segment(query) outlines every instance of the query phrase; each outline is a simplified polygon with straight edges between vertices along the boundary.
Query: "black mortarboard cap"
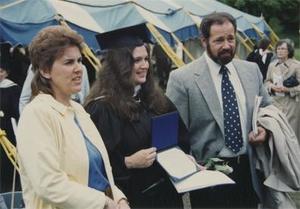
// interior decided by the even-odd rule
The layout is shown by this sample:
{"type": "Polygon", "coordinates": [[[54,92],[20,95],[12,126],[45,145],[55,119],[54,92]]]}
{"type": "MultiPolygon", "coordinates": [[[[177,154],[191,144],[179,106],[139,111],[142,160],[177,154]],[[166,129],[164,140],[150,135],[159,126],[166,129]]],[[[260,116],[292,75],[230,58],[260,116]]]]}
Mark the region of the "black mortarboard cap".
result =
{"type": "Polygon", "coordinates": [[[5,70],[8,71],[9,71],[11,61],[10,52],[11,45],[8,43],[4,43],[0,44],[0,67],[5,70]]]}
{"type": "Polygon", "coordinates": [[[96,35],[96,38],[100,46],[101,50],[114,49],[126,47],[136,46],[140,46],[144,43],[149,43],[151,42],[150,38],[150,34],[148,30],[146,28],[145,24],[140,24],[142,25],[138,25],[121,29],[116,30],[96,35]]]}
{"type": "Polygon", "coordinates": [[[1,57],[0,59],[0,67],[1,69],[6,71],[9,72],[10,70],[10,63],[6,60],[1,60],[1,57]]]}

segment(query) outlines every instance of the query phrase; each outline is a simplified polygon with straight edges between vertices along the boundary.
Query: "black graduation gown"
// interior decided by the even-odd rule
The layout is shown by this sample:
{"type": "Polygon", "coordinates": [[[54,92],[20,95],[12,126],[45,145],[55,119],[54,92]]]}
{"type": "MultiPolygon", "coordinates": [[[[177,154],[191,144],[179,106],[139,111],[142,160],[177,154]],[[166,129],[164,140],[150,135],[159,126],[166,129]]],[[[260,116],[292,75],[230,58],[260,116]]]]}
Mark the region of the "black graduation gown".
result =
{"type": "MultiPolygon", "coordinates": [[[[149,111],[148,111],[144,104],[140,102],[140,119],[136,121],[130,121],[119,116],[116,113],[108,103],[99,99],[92,102],[86,107],[86,111],[90,114],[103,139],[108,151],[115,181],[118,187],[124,192],[128,199],[132,208],[182,208],[182,204],[181,195],[177,194],[167,175],[157,162],[148,168],[136,169],[127,169],[124,160],[125,156],[129,156],[142,149],[151,148],[151,118],[155,114],[149,111]]],[[[186,138],[186,130],[182,122],[180,122],[179,135],[179,141],[180,145],[184,151],[188,152],[189,147],[186,138]]],[[[173,104],[169,111],[175,110],[173,104]]]]}
{"type": "MultiPolygon", "coordinates": [[[[19,116],[19,111],[18,107],[20,94],[22,89],[17,85],[13,85],[5,88],[0,88],[0,110],[4,113],[4,117],[0,117],[0,128],[6,132],[6,136],[12,144],[16,145],[16,140],[14,134],[11,122],[11,116],[17,120],[18,120],[19,116]]],[[[13,166],[6,155],[2,147],[0,145],[0,192],[7,192],[11,191],[12,187],[13,175],[13,166]]],[[[16,184],[16,190],[20,190],[20,184],[18,176],[16,184]]]]}

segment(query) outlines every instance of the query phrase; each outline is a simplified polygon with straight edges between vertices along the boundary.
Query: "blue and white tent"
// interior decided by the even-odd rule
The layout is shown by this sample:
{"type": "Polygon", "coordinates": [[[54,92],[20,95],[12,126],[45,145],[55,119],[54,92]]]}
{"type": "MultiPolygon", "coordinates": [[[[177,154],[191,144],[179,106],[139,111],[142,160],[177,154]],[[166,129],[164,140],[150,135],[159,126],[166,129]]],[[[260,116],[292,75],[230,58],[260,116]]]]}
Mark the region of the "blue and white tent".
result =
{"type": "MultiPolygon", "coordinates": [[[[101,50],[94,35],[141,24],[150,23],[159,31],[171,46],[175,46],[174,34],[182,43],[200,36],[196,25],[199,25],[203,16],[218,11],[222,11],[230,13],[236,18],[237,22],[238,30],[245,40],[249,39],[259,40],[262,34],[270,36],[270,29],[263,18],[250,15],[233,8],[215,0],[0,0],[0,42],[8,42],[14,45],[19,44],[24,45],[28,45],[36,33],[41,29],[49,25],[55,25],[59,24],[58,19],[62,16],[69,26],[83,35],[88,46],[95,51],[101,50]]],[[[248,53],[246,51],[242,54],[248,53]]],[[[248,45],[247,50],[249,51],[248,45]]]]}
{"type": "MultiPolygon", "coordinates": [[[[14,45],[18,44],[25,45],[29,44],[38,31],[47,26],[59,24],[58,20],[60,12],[58,9],[64,10],[66,6],[64,2],[56,1],[57,5],[52,2],[45,0],[2,0],[0,6],[0,42],[8,42],[14,45]]],[[[84,36],[88,45],[95,49],[99,48],[94,36],[96,33],[103,32],[103,29],[86,13],[78,8],[68,6],[68,12],[63,14],[69,18],[67,21],[70,27],[77,31],[84,36]]]]}
{"type": "Polygon", "coordinates": [[[135,1],[123,0],[104,0],[100,1],[90,0],[71,0],[67,1],[57,0],[2,0],[0,4],[0,42],[9,42],[14,45],[17,44],[27,45],[35,34],[41,29],[46,26],[58,24],[59,15],[63,16],[69,26],[83,35],[88,45],[95,50],[100,49],[95,38],[95,34],[111,31],[145,23],[152,23],[172,46],[174,42],[170,33],[173,33],[182,41],[199,36],[196,24],[186,12],[182,8],[164,1],[156,1],[139,0],[135,1]]]}
{"type": "Polygon", "coordinates": [[[193,16],[196,22],[200,23],[202,18],[206,15],[215,12],[227,12],[234,16],[237,22],[237,30],[245,34],[250,38],[255,40],[259,40],[260,36],[257,30],[258,29],[260,33],[264,33],[267,37],[271,34],[268,26],[263,18],[254,16],[246,13],[224,4],[215,0],[171,0],[182,6],[183,6],[186,11],[193,16]]]}

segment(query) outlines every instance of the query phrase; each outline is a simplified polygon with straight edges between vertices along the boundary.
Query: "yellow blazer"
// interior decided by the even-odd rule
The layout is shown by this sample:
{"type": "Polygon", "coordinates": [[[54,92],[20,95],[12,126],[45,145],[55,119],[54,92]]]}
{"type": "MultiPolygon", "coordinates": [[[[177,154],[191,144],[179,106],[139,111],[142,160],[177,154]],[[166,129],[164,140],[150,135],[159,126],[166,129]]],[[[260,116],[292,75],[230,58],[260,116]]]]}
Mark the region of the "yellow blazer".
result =
{"type": "Polygon", "coordinates": [[[71,101],[71,107],[68,107],[55,100],[51,95],[43,94],[39,94],[34,100],[27,105],[21,115],[18,126],[17,135],[17,145],[19,157],[21,179],[23,190],[23,196],[25,203],[27,209],[99,209],[104,208],[105,200],[105,193],[88,187],[89,162],[87,150],[86,146],[79,129],[74,122],[74,116],[76,115],[80,125],[86,135],[101,153],[104,163],[107,176],[113,192],[114,198],[117,201],[126,196],[115,186],[107,152],[101,137],[90,118],[81,105],[75,102],[71,101]]]}

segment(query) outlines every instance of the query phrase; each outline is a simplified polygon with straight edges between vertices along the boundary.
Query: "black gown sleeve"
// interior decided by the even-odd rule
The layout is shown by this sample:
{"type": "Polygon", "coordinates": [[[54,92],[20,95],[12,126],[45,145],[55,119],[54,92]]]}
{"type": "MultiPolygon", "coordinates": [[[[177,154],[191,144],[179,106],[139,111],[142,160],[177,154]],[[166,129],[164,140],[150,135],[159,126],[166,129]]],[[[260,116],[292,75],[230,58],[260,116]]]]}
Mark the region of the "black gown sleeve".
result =
{"type": "Polygon", "coordinates": [[[19,86],[15,85],[10,87],[4,88],[0,88],[0,109],[4,114],[4,116],[0,118],[0,128],[6,131],[7,137],[15,146],[15,136],[12,125],[11,121],[11,117],[12,118],[16,119],[17,122],[19,118],[19,109],[18,107],[20,94],[21,90],[19,86]]]}
{"type": "Polygon", "coordinates": [[[15,118],[18,122],[19,116],[19,100],[21,92],[21,88],[20,87],[16,85],[16,86],[11,87],[10,99],[12,100],[11,103],[12,104],[11,109],[12,109],[11,112],[11,117],[15,118]]]}
{"type": "Polygon", "coordinates": [[[126,166],[124,160],[125,156],[122,150],[122,127],[121,120],[109,104],[103,101],[99,100],[95,100],[86,106],[86,111],[90,114],[91,118],[98,130],[104,142],[109,155],[110,161],[112,166],[112,170],[115,178],[118,179],[127,178],[129,175],[129,171],[126,166]]]}

